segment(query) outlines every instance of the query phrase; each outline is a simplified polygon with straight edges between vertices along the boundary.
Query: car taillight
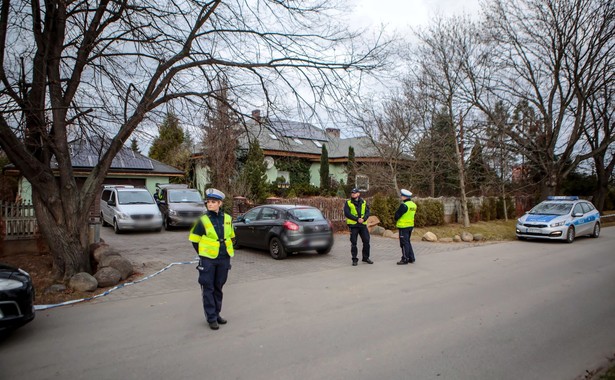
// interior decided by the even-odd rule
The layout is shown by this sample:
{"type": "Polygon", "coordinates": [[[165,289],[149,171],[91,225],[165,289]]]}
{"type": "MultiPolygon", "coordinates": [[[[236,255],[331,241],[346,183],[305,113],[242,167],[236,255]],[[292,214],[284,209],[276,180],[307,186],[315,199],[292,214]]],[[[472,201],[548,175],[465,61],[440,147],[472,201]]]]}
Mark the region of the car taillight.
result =
{"type": "Polygon", "coordinates": [[[295,223],[290,221],[285,221],[283,224],[283,228],[287,230],[294,231],[298,231],[300,226],[295,223]]]}

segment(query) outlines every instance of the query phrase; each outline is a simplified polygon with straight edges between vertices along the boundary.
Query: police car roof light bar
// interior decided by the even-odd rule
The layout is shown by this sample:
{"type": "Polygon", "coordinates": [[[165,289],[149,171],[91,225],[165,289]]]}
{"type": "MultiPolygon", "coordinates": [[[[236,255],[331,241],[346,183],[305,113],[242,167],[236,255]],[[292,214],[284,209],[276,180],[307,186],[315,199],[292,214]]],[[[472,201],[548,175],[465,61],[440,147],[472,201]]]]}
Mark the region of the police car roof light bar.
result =
{"type": "Polygon", "coordinates": [[[570,201],[574,200],[578,200],[580,198],[577,196],[547,196],[547,200],[566,200],[570,201]]]}

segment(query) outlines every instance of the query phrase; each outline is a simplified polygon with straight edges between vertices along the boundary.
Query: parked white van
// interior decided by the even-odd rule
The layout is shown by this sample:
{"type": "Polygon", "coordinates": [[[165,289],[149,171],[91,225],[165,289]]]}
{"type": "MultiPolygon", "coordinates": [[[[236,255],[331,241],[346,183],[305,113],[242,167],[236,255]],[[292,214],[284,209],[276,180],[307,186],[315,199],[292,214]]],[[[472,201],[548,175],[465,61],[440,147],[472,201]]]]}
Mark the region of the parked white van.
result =
{"type": "Polygon", "coordinates": [[[102,189],[100,206],[101,210],[101,219],[103,226],[112,225],[116,233],[120,233],[125,230],[153,230],[159,232],[162,228],[162,216],[152,196],[147,189],[123,185],[107,185],[102,189]]]}

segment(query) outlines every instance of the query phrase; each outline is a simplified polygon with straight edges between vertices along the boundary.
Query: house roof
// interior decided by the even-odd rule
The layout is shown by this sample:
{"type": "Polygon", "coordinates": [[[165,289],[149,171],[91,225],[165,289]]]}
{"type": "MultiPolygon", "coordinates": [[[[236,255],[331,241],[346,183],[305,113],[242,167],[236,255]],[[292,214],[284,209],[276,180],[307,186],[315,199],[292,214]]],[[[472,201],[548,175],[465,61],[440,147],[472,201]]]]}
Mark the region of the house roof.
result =
{"type": "Polygon", "coordinates": [[[248,143],[248,136],[252,139],[257,138],[260,146],[266,154],[274,154],[286,155],[293,154],[314,155],[314,159],[319,159],[323,144],[327,147],[329,158],[343,159],[348,157],[348,150],[351,145],[355,148],[355,158],[376,158],[380,156],[368,137],[341,138],[334,134],[328,133],[311,124],[284,120],[274,120],[259,124],[249,124],[246,129],[247,133],[240,135],[239,144],[247,149],[248,143]]]}
{"type": "MultiPolygon", "coordinates": [[[[108,173],[116,173],[142,175],[183,176],[184,172],[171,166],[145,156],[126,147],[123,147],[113,160],[108,173]]],[[[109,141],[101,138],[94,138],[92,139],[81,139],[70,142],[69,145],[72,165],[76,174],[90,172],[93,167],[99,162],[102,155],[108,146],[109,141]]],[[[5,167],[6,173],[16,174],[17,169],[12,164],[5,167]]],[[[51,162],[51,168],[57,170],[57,162],[54,157],[51,162]]]]}

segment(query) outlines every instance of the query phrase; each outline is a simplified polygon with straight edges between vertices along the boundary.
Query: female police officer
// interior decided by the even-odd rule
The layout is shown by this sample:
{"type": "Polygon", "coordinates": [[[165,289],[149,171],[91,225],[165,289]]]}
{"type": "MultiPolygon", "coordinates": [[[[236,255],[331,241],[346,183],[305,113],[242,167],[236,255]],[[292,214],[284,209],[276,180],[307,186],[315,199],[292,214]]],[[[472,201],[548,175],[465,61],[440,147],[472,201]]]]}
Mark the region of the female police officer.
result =
{"type": "Polygon", "coordinates": [[[220,208],[225,197],[224,193],[216,189],[211,188],[206,190],[207,213],[195,223],[190,232],[189,239],[192,243],[199,256],[199,264],[197,268],[199,272],[198,282],[201,286],[204,311],[210,328],[214,330],[219,329],[219,324],[227,324],[226,320],[219,315],[222,307],[223,294],[222,289],[228,277],[228,272],[231,268],[230,259],[234,254],[232,239],[235,235],[233,229],[231,216],[222,212],[220,208]]]}

